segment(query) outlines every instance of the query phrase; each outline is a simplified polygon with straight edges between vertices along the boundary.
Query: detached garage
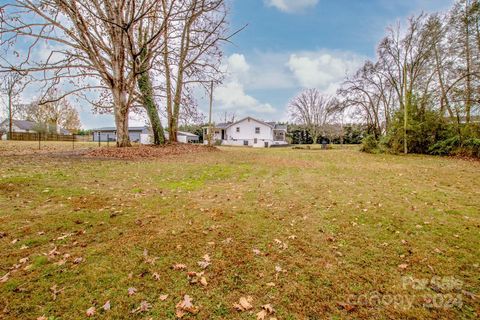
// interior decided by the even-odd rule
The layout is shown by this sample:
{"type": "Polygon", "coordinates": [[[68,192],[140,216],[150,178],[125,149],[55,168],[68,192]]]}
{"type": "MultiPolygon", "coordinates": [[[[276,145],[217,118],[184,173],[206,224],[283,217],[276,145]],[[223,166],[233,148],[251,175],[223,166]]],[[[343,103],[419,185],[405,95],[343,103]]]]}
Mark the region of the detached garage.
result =
{"type": "MultiPolygon", "coordinates": [[[[177,141],[180,143],[199,143],[199,136],[188,132],[177,131],[177,141]]],[[[168,139],[169,139],[169,133],[167,132],[165,132],[165,138],[168,139]]]]}
{"type": "MultiPolygon", "coordinates": [[[[116,127],[105,127],[103,128],[93,129],[93,141],[97,142],[99,141],[103,142],[112,141],[116,141],[116,127]]],[[[145,127],[130,127],[129,132],[130,142],[140,142],[142,134],[149,134],[150,131],[148,127],[144,126],[145,127]]]]}

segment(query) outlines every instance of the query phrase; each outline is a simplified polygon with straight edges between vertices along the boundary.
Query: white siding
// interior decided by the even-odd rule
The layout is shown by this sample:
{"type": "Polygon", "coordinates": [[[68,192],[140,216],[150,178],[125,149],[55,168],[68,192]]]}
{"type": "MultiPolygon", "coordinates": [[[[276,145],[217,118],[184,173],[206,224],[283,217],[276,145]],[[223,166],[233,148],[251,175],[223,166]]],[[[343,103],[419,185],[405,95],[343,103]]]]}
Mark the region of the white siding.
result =
{"type": "Polygon", "coordinates": [[[252,146],[254,139],[257,139],[257,143],[264,140],[273,140],[273,129],[269,126],[265,124],[250,118],[247,118],[240,122],[233,125],[227,129],[227,140],[247,140],[251,141],[252,146]],[[256,133],[256,128],[260,128],[260,133],[256,133]],[[237,132],[237,128],[239,128],[239,132],[237,132]]]}

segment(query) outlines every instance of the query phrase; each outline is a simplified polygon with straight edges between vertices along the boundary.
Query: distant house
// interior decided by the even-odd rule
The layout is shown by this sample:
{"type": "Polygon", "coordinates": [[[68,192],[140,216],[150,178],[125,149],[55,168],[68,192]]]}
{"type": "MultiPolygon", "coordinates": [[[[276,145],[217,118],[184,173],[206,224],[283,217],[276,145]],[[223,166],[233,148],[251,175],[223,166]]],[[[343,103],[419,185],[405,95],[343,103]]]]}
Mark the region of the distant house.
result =
{"type": "MultiPolygon", "coordinates": [[[[153,138],[151,128],[147,126],[141,127],[129,127],[129,133],[130,141],[145,144],[152,144],[153,138]]],[[[93,133],[93,140],[97,142],[100,140],[101,142],[112,141],[116,141],[116,127],[106,127],[104,128],[94,129],[92,135],[93,133]]],[[[196,135],[191,133],[178,131],[177,134],[177,141],[181,143],[194,143],[199,141],[199,137],[196,135]]],[[[168,132],[165,132],[166,139],[168,139],[168,132]]]]}
{"type": "MultiPolygon", "coordinates": [[[[239,121],[231,123],[221,123],[214,126],[213,139],[215,141],[220,141],[222,145],[243,146],[248,146],[260,148],[267,148],[276,145],[286,145],[287,125],[279,124],[272,122],[266,122],[255,119],[251,117],[247,117],[239,121]]],[[[204,141],[208,141],[208,127],[203,127],[204,141]]]]}
{"type": "MultiPolygon", "coordinates": [[[[199,136],[192,133],[188,132],[177,131],[177,141],[180,143],[199,143],[199,136]]],[[[169,139],[169,133],[167,132],[165,132],[165,138],[168,139],[169,139]]]]}
{"type": "MultiPolygon", "coordinates": [[[[17,120],[13,119],[12,122],[12,131],[16,133],[35,133],[39,132],[46,133],[44,132],[52,133],[56,134],[57,133],[65,135],[69,135],[70,133],[69,131],[62,128],[58,128],[58,129],[54,126],[41,124],[26,120],[17,120]]],[[[9,119],[6,119],[0,123],[0,132],[5,133],[9,133],[9,119]]]]}
{"type": "MultiPolygon", "coordinates": [[[[104,128],[93,129],[92,133],[93,137],[93,141],[98,142],[116,141],[116,127],[102,127],[104,128]]],[[[147,135],[151,132],[148,126],[144,126],[142,127],[129,127],[129,133],[130,141],[135,142],[140,142],[142,138],[142,135],[147,135]]]]}

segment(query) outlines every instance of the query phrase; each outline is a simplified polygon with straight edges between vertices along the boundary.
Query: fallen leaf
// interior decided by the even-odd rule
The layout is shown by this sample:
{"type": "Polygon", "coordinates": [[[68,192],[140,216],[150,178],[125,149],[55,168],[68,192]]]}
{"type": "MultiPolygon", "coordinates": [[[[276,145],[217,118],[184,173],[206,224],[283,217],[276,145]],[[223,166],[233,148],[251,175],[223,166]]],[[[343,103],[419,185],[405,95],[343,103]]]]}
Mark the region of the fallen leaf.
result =
{"type": "Polygon", "coordinates": [[[56,299],[58,294],[64,291],[63,287],[62,289],[57,289],[57,285],[53,285],[50,289],[50,290],[52,293],[52,297],[55,302],[56,299]]]}
{"type": "Polygon", "coordinates": [[[201,285],[203,286],[207,286],[208,284],[208,283],[205,277],[201,277],[200,282],[201,285]]]}
{"type": "Polygon", "coordinates": [[[262,310],[256,314],[257,320],[265,320],[265,318],[266,318],[268,314],[266,310],[262,310]]]}
{"type": "Polygon", "coordinates": [[[8,281],[10,273],[11,272],[7,272],[5,275],[0,278],[0,283],[6,283],[4,282],[8,281]]]}
{"type": "Polygon", "coordinates": [[[60,252],[57,251],[57,247],[54,247],[50,252],[49,250],[48,256],[51,257],[55,257],[56,255],[60,255],[60,252]]]}
{"type": "Polygon", "coordinates": [[[106,311],[110,310],[111,308],[110,300],[108,300],[102,307],[103,310],[106,311]]]}
{"type": "Polygon", "coordinates": [[[48,320],[48,318],[43,315],[39,317],[38,316],[36,320],[48,320]]]}
{"type": "Polygon", "coordinates": [[[155,280],[158,281],[160,280],[160,275],[159,274],[155,272],[156,273],[152,273],[154,274],[152,275],[155,280]]]}
{"type": "Polygon", "coordinates": [[[167,299],[169,295],[167,294],[162,294],[164,295],[160,295],[159,298],[160,301],[164,301],[167,300],[167,299]]]}
{"type": "Polygon", "coordinates": [[[186,270],[187,268],[187,266],[183,264],[176,264],[172,266],[172,269],[175,270],[179,271],[182,270],[186,270]]]}
{"type": "Polygon", "coordinates": [[[197,264],[203,269],[209,268],[207,267],[212,263],[205,261],[199,261],[197,264]]]}
{"type": "Polygon", "coordinates": [[[184,295],[183,300],[180,301],[176,306],[176,315],[178,318],[182,318],[186,313],[190,313],[195,314],[198,310],[198,308],[193,305],[193,301],[190,297],[189,295],[184,295]]]}
{"type": "Polygon", "coordinates": [[[401,264],[397,267],[402,270],[406,270],[408,268],[408,264],[401,264]]]}
{"type": "Polygon", "coordinates": [[[79,264],[83,262],[85,260],[81,257],[77,257],[79,258],[75,258],[73,262],[75,264],[79,264]]]}
{"type": "Polygon", "coordinates": [[[262,308],[267,311],[268,314],[272,314],[276,312],[275,311],[273,307],[269,304],[265,304],[267,305],[263,305],[262,308]]]}
{"type": "Polygon", "coordinates": [[[250,304],[253,302],[253,298],[250,296],[246,297],[241,297],[239,300],[239,302],[234,304],[233,307],[237,310],[241,312],[250,310],[254,307],[250,304]]]}
{"type": "Polygon", "coordinates": [[[95,315],[96,313],[96,308],[94,307],[89,307],[91,308],[87,309],[86,313],[87,317],[90,317],[95,315]]]}
{"type": "Polygon", "coordinates": [[[139,313],[148,311],[152,306],[151,305],[151,304],[146,301],[142,301],[139,307],[133,310],[132,309],[132,313],[139,313]]]}
{"type": "Polygon", "coordinates": [[[343,303],[339,303],[338,306],[348,312],[352,312],[357,308],[354,306],[349,304],[343,303]]]}
{"type": "Polygon", "coordinates": [[[129,287],[131,288],[128,288],[128,295],[130,296],[134,295],[137,291],[137,289],[133,287],[129,287]]]}
{"type": "Polygon", "coordinates": [[[253,248],[255,249],[252,250],[255,255],[261,255],[261,251],[257,249],[253,248]]]}

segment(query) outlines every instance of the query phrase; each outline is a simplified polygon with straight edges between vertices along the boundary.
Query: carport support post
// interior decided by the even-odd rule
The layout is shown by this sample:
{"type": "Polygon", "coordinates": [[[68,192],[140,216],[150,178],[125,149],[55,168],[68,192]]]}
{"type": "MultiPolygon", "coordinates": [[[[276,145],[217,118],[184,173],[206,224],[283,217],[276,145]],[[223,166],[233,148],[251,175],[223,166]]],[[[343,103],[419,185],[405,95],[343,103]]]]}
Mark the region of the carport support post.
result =
{"type": "Polygon", "coordinates": [[[38,132],[38,148],[40,151],[41,147],[41,134],[42,133],[38,132]]]}
{"type": "Polygon", "coordinates": [[[101,144],[101,140],[100,142],[101,134],[99,130],[98,135],[98,145],[100,148],[101,144]]]}
{"type": "Polygon", "coordinates": [[[72,148],[74,151],[75,145],[75,134],[73,134],[72,137],[72,148]]]}
{"type": "Polygon", "coordinates": [[[109,147],[109,134],[107,134],[107,147],[109,147]]]}

